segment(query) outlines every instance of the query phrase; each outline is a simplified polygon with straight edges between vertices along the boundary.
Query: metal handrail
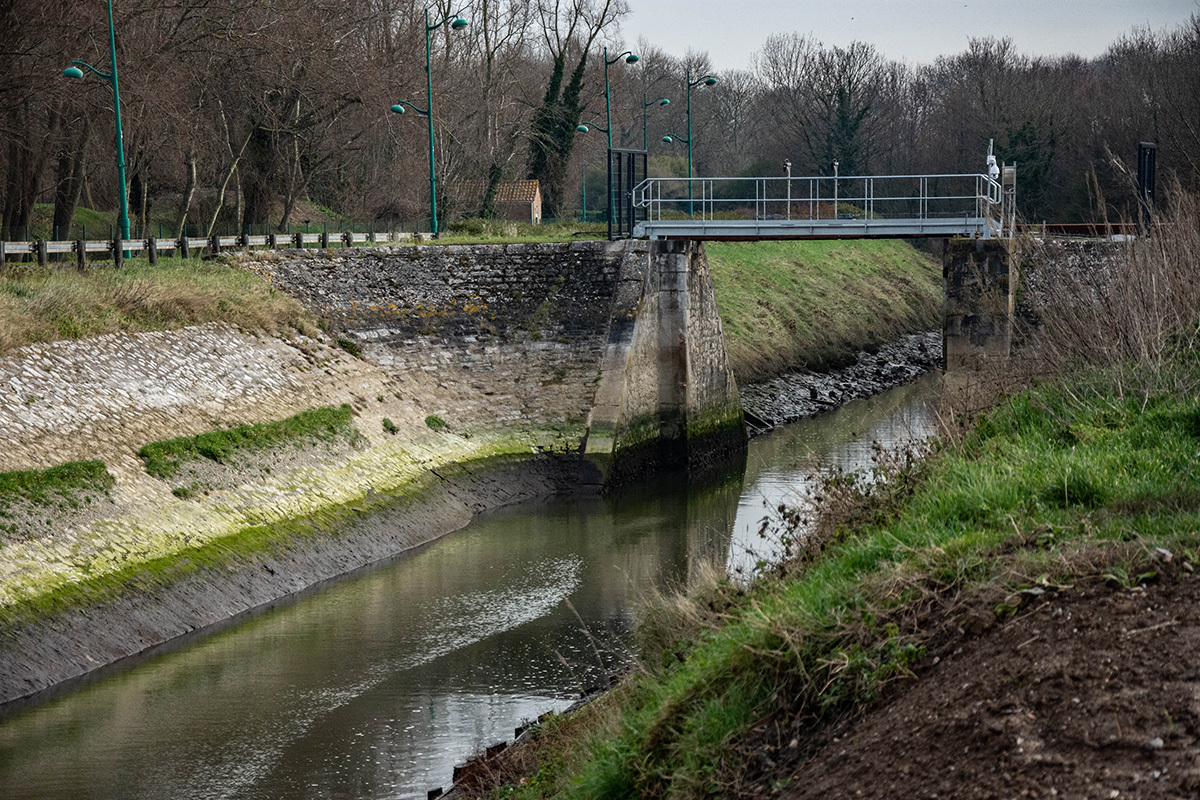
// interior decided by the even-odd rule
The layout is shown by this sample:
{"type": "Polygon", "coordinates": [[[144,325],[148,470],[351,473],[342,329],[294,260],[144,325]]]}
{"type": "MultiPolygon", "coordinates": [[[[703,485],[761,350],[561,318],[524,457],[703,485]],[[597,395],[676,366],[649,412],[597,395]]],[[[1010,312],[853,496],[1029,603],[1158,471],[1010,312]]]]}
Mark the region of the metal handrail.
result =
{"type": "Polygon", "coordinates": [[[634,206],[647,209],[647,220],[661,221],[665,212],[684,219],[715,220],[718,213],[729,213],[740,219],[835,220],[847,217],[839,210],[844,204],[856,208],[850,219],[924,219],[958,217],[998,219],[1003,192],[999,183],[987,175],[975,173],[942,173],[922,175],[814,176],[798,177],[794,176],[690,178],[648,178],[633,188],[634,206]],[[753,196],[718,197],[718,185],[744,185],[753,182],[753,196]],[[908,203],[901,213],[888,213],[888,203],[908,203]],[[675,210],[685,204],[698,205],[699,215],[675,210]],[[902,182],[917,182],[915,190],[903,191],[893,188],[902,182]],[[695,184],[699,184],[700,203],[696,204],[688,197],[695,197],[695,184]],[[948,182],[963,188],[952,192],[944,184],[948,182]],[[822,196],[822,184],[835,190],[822,196]],[[781,208],[783,213],[772,213],[771,208],[781,208]],[[802,213],[792,216],[797,209],[802,213]]]}

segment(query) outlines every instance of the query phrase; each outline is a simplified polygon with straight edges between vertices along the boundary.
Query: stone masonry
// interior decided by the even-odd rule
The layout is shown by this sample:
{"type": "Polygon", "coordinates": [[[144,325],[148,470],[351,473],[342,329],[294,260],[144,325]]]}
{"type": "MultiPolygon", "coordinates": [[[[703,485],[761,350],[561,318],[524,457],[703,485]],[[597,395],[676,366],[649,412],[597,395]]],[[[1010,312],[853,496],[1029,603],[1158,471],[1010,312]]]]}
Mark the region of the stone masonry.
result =
{"type": "MultiPolygon", "coordinates": [[[[608,473],[611,459],[651,444],[657,449],[684,448],[666,462],[686,463],[687,443],[724,426],[744,441],[736,387],[725,356],[724,342],[703,250],[697,245],[581,242],[576,243],[375,248],[319,252],[285,251],[268,260],[248,256],[244,264],[308,305],[402,388],[453,426],[464,429],[520,424],[587,424],[582,449],[608,473]]],[[[669,466],[657,458],[647,469],[669,466]]]]}

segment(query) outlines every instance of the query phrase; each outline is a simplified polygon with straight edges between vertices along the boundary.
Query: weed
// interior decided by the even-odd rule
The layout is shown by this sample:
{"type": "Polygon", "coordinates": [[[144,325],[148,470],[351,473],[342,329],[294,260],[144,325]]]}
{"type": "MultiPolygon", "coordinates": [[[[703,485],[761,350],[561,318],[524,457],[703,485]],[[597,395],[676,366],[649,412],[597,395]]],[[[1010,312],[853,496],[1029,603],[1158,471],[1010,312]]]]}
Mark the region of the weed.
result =
{"type": "Polygon", "coordinates": [[[428,415],[425,419],[425,423],[430,429],[437,430],[447,427],[447,423],[439,416],[435,415],[428,415]]]}
{"type": "Polygon", "coordinates": [[[386,433],[394,435],[398,432],[399,429],[391,419],[385,417],[382,421],[382,428],[386,433]]]}
{"type": "Polygon", "coordinates": [[[362,358],[361,350],[357,344],[351,340],[343,337],[339,337],[335,339],[336,345],[348,353],[356,358],[362,358]]]}

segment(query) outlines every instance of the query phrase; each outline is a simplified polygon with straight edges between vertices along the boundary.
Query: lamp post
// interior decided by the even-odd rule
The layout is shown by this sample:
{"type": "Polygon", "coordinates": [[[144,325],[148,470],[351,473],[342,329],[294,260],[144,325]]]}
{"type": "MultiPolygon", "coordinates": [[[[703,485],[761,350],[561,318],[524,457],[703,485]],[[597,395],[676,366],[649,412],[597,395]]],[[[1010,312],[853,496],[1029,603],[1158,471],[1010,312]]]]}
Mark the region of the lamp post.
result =
{"type": "Polygon", "coordinates": [[[692,129],[691,125],[692,115],[691,93],[693,88],[700,85],[713,86],[718,82],[716,78],[706,74],[694,80],[690,77],[690,67],[685,74],[685,79],[687,103],[686,115],[687,123],[687,136],[683,137],[673,134],[663,137],[663,141],[670,142],[675,139],[685,142],[688,149],[688,174],[689,216],[693,215],[693,189],[692,185],[693,169],[692,129]]]}
{"type": "Polygon", "coordinates": [[[609,59],[607,53],[607,47],[604,46],[603,53],[605,64],[605,90],[604,94],[606,103],[606,119],[607,129],[602,129],[607,133],[608,149],[612,150],[612,142],[611,127],[612,129],[609,71],[610,66],[620,61],[624,58],[625,62],[631,64],[635,63],[639,60],[639,56],[629,51],[623,52],[612,59],[609,59]]]}
{"type": "MultiPolygon", "coordinates": [[[[607,134],[609,141],[609,148],[611,151],[611,133],[610,129],[600,126],[592,122],[582,122],[576,127],[576,131],[584,134],[588,133],[591,129],[595,129],[607,134]]],[[[611,163],[608,164],[608,177],[607,190],[608,198],[606,204],[606,222],[611,222],[611,213],[613,209],[612,202],[611,169],[611,163]]],[[[584,201],[584,211],[586,216],[586,195],[584,201]]],[[[586,193],[586,181],[583,186],[586,193]]]]}
{"type": "Polygon", "coordinates": [[[112,0],[108,0],[108,26],[110,42],[111,66],[111,73],[104,73],[84,61],[72,60],[72,66],[63,71],[64,76],[74,78],[83,78],[84,74],[81,68],[85,68],[101,79],[109,83],[112,89],[114,100],[115,139],[117,158],[116,163],[119,187],[119,211],[118,224],[123,242],[130,238],[124,152],[115,46],[115,36],[113,18],[112,0]]]}
{"type": "Polygon", "coordinates": [[[461,11],[446,17],[435,24],[430,24],[430,7],[426,7],[425,13],[426,62],[425,69],[427,76],[427,106],[424,110],[409,101],[403,100],[391,106],[391,111],[400,114],[405,113],[405,106],[410,107],[419,114],[426,116],[428,121],[428,146],[430,181],[430,198],[431,232],[434,237],[438,237],[438,228],[436,194],[436,176],[434,154],[433,107],[433,98],[431,68],[431,34],[449,22],[451,30],[460,30],[468,26],[468,21],[461,17],[461,11]]]}
{"type": "Polygon", "coordinates": [[[647,94],[643,92],[643,150],[648,150],[647,127],[647,109],[655,104],[665,106],[670,104],[670,100],[664,97],[660,97],[654,101],[646,101],[647,94]]]}

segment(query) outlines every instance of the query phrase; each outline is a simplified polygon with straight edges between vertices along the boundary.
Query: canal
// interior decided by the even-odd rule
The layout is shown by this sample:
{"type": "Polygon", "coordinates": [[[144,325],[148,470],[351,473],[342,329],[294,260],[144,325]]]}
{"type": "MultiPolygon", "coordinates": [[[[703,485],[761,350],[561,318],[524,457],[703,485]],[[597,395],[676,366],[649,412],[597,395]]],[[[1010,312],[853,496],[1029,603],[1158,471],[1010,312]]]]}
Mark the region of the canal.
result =
{"type": "Polygon", "coordinates": [[[935,376],[752,440],[745,471],[702,488],[671,480],[606,498],[562,499],[502,510],[388,564],[0,721],[0,798],[175,800],[219,798],[425,798],[428,789],[448,786],[453,766],[482,747],[513,736],[514,727],[549,710],[563,709],[628,663],[624,644],[640,592],[649,585],[677,585],[713,558],[745,571],[773,553],[772,541],[759,537],[760,520],[779,504],[802,501],[806,476],[819,465],[856,469],[869,465],[872,441],[891,444],[925,436],[934,428],[935,376]]]}

